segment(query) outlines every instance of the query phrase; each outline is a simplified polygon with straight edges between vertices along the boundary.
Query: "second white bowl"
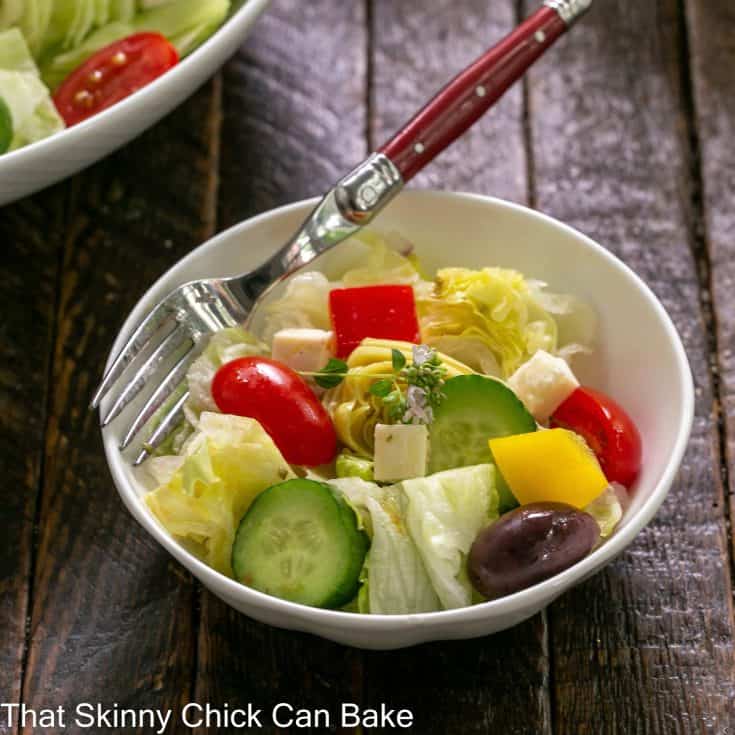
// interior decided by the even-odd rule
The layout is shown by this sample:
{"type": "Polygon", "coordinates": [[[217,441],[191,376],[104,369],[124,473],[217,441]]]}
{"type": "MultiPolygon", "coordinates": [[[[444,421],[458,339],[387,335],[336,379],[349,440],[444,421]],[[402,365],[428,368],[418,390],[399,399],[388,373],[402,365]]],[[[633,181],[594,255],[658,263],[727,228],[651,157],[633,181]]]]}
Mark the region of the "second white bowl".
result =
{"type": "Polygon", "coordinates": [[[270,5],[270,0],[242,0],[234,3],[235,9],[222,26],[200,47],[165,74],[126,99],[81,123],[28,146],[0,156],[0,206],[41,189],[77,172],[131,140],[163,117],[190,95],[230,57],[242,42],[259,16],[270,5]]]}

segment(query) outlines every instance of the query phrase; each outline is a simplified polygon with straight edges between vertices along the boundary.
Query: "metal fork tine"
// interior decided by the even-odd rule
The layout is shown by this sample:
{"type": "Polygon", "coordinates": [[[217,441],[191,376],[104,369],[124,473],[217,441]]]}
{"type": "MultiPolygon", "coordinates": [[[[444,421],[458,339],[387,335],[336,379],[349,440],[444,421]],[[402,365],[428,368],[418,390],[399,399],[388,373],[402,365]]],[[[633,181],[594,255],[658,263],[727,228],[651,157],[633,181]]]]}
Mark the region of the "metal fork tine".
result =
{"type": "Polygon", "coordinates": [[[163,418],[154,431],[145,443],[140,453],[133,464],[137,467],[145,461],[165,440],[174,429],[184,420],[183,407],[189,396],[189,391],[185,391],[172,407],[168,414],[163,418]]]}
{"type": "Polygon", "coordinates": [[[127,366],[145,347],[154,333],[160,328],[171,313],[171,309],[162,301],[142,320],[126,343],[122,348],[105,374],[90,403],[91,409],[96,409],[103,398],[112,386],[120,377],[127,366]]]}
{"type": "Polygon", "coordinates": [[[161,342],[156,349],[152,352],[143,365],[126,385],[112,406],[101,419],[101,427],[107,426],[115,417],[119,415],[126,405],[132,401],[144,387],[148,379],[156,370],[164,360],[188,341],[191,342],[191,337],[185,329],[177,325],[161,342]]]}
{"type": "Polygon", "coordinates": [[[119,446],[121,452],[127,448],[141,429],[175,391],[183,380],[189,367],[196,357],[196,352],[192,346],[178,361],[147,401],[130,426],[119,446]]]}

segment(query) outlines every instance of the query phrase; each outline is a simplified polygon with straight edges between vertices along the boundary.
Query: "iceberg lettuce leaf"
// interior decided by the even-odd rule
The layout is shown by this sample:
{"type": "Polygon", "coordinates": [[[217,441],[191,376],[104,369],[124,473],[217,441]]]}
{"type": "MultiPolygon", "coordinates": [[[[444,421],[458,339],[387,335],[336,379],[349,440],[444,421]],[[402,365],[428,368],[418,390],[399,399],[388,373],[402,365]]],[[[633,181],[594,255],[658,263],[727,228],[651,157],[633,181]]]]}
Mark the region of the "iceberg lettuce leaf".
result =
{"type": "Polygon", "coordinates": [[[136,31],[153,31],[163,34],[176,48],[180,57],[186,56],[209,37],[224,21],[230,9],[230,0],[177,0],[173,2],[155,5],[134,17],[133,24],[136,31]]]}
{"type": "Polygon", "coordinates": [[[338,455],[335,464],[335,470],[338,478],[357,477],[365,481],[374,482],[374,461],[344,451],[338,455]]]}
{"type": "Polygon", "coordinates": [[[438,271],[433,292],[417,300],[423,341],[479,370],[495,375],[499,367],[500,377],[507,377],[539,350],[569,356],[575,352],[588,350],[595,331],[594,312],[574,297],[547,293],[543,283],[526,279],[517,271],[501,268],[485,268],[478,270],[463,268],[446,268],[438,271]],[[564,322],[564,334],[560,335],[560,321],[564,322]]]}
{"type": "Polygon", "coordinates": [[[57,53],[44,58],[41,62],[42,77],[47,85],[54,91],[67,76],[97,51],[112,43],[135,33],[133,26],[128,23],[114,21],[93,31],[83,42],[61,53],[57,53]]]}
{"type": "Polygon", "coordinates": [[[479,531],[498,517],[498,495],[495,485],[495,467],[487,464],[444,471],[427,477],[403,481],[400,485],[407,499],[406,525],[423,561],[434,588],[444,608],[449,609],[472,605],[472,589],[466,570],[466,557],[479,531]]]}
{"type": "Polygon", "coordinates": [[[405,521],[406,498],[400,486],[383,487],[357,478],[343,478],[329,481],[331,485],[337,488],[365,519],[372,541],[366,565],[367,575],[358,597],[360,612],[368,609],[371,614],[404,614],[435,611],[442,609],[418,550],[408,531],[405,521]]]}
{"type": "MultiPolygon", "coordinates": [[[[265,306],[265,317],[262,337],[269,342],[278,330],[288,328],[302,328],[331,329],[329,310],[329,294],[332,289],[383,284],[396,284],[413,285],[415,291],[429,293],[432,284],[422,280],[415,260],[397,250],[387,237],[374,232],[364,231],[343,244],[342,249],[336,253],[335,260],[341,261],[341,267],[330,267],[331,281],[325,274],[315,271],[300,273],[290,278],[282,296],[265,306]]],[[[402,241],[395,241],[396,246],[403,245],[406,249],[411,247],[402,241]]]]}
{"type": "Polygon", "coordinates": [[[162,457],[153,460],[152,475],[163,482],[145,498],[148,507],[166,529],[217,571],[232,576],[230,557],[237,526],[251,503],[260,492],[293,476],[290,468],[269,436],[257,421],[247,418],[206,412],[201,415],[198,430],[186,441],[180,457],[162,457]]]}
{"type": "Polygon", "coordinates": [[[329,293],[334,286],[323,273],[315,271],[307,271],[297,274],[288,280],[284,294],[278,299],[264,306],[265,319],[262,337],[265,341],[271,342],[276,332],[289,328],[310,328],[328,330],[332,328],[329,313],[329,293]]]}
{"type": "Polygon", "coordinates": [[[9,113],[12,126],[9,150],[13,150],[51,135],[63,129],[65,126],[53,103],[48,89],[41,80],[30,51],[20,31],[16,28],[0,33],[0,95],[9,113]]]}
{"type": "Polygon", "coordinates": [[[621,486],[612,483],[604,492],[583,509],[596,520],[600,528],[600,538],[604,539],[610,537],[623,516],[624,504],[627,500],[627,491],[621,486]]]}
{"type": "Polygon", "coordinates": [[[416,263],[393,247],[384,235],[371,231],[363,231],[352,239],[363,246],[366,252],[359,264],[345,271],[342,276],[341,281],[342,285],[347,288],[373,285],[394,284],[412,285],[418,283],[421,279],[416,263]]]}

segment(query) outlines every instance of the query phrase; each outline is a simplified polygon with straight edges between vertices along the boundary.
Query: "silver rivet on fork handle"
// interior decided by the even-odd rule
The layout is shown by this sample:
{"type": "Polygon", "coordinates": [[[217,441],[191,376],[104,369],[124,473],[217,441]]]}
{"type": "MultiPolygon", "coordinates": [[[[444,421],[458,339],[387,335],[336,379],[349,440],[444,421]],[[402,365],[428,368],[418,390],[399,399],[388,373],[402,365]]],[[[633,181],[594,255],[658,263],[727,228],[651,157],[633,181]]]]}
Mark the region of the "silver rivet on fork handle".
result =
{"type": "Polygon", "coordinates": [[[544,5],[556,11],[569,27],[582,17],[591,7],[592,0],[545,0],[544,5]]]}

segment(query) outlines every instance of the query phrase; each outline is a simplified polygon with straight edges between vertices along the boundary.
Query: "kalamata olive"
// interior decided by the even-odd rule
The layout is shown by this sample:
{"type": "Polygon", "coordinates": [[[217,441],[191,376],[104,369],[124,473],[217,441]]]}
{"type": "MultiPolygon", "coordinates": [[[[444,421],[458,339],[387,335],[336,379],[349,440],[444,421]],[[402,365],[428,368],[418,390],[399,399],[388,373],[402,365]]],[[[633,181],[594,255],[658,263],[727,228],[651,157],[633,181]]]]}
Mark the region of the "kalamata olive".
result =
{"type": "Polygon", "coordinates": [[[514,593],[551,577],[568,568],[587,555],[599,540],[599,526],[593,517],[569,505],[558,503],[535,503],[522,506],[504,515],[492,525],[482,530],[471,547],[468,562],[468,571],[472,584],[479,593],[490,599],[514,593]]]}

